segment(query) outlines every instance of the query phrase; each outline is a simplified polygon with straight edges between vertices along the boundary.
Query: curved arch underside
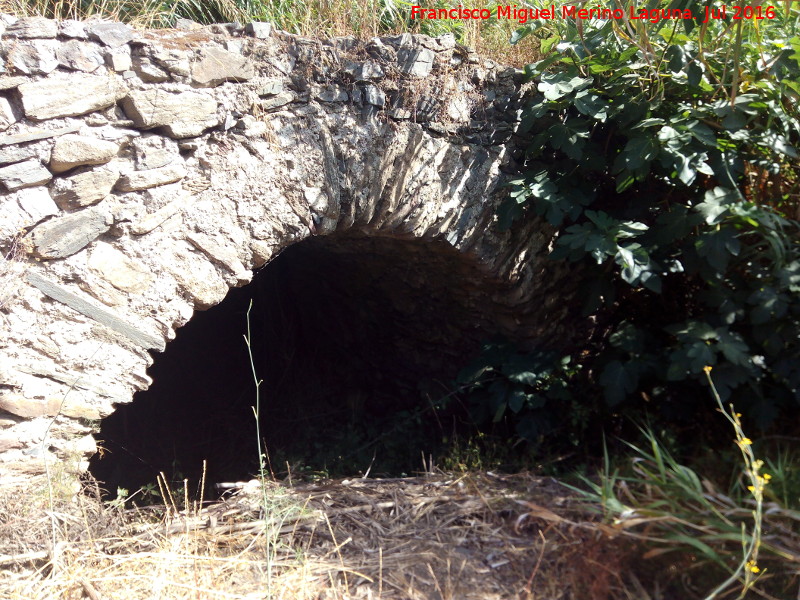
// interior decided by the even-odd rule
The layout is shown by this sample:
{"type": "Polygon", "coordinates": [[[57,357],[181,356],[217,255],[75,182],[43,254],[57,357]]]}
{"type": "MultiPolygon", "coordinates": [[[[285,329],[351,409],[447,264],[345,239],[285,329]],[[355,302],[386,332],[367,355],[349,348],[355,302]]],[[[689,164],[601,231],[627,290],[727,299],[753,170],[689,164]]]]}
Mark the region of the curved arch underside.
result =
{"type": "MultiPolygon", "coordinates": [[[[146,369],[193,314],[221,303],[230,289],[248,284],[257,270],[294,245],[328,261],[325,273],[355,286],[349,301],[393,303],[405,327],[395,341],[416,359],[404,365],[426,377],[436,360],[454,357],[479,338],[499,333],[528,344],[563,346],[575,333],[566,315],[566,275],[544,259],[553,233],[544,224],[505,232],[497,228],[495,211],[502,198],[503,170],[513,152],[514,108],[521,99],[516,72],[479,59],[445,38],[404,35],[361,43],[350,39],[317,41],[254,27],[214,26],[192,31],[137,32],[119,24],[58,23],[41,19],[23,19],[7,26],[1,41],[13,76],[0,77],[0,109],[8,125],[0,138],[0,178],[6,192],[0,199],[0,243],[4,256],[0,308],[0,476],[8,479],[40,472],[47,457],[76,459],[79,470],[93,451],[98,421],[152,383],[146,369]],[[446,313],[450,329],[432,339],[430,323],[446,313]]],[[[337,311],[337,306],[319,306],[316,311],[337,311]]]]}

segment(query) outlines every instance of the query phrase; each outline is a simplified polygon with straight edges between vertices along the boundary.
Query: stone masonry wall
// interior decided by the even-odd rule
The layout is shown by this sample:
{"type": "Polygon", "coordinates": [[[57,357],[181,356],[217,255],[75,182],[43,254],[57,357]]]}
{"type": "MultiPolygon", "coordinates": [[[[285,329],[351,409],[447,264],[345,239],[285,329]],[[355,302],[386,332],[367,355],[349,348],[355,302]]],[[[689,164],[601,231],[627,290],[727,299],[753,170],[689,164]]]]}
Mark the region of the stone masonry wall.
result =
{"type": "Polygon", "coordinates": [[[43,471],[45,459],[68,461],[80,470],[96,447],[91,435],[100,420],[149,384],[150,351],[160,351],[192,314],[221,302],[230,287],[247,284],[256,270],[284,248],[307,237],[350,229],[369,235],[443,240],[480,266],[482,273],[505,284],[504,293],[492,299],[508,330],[543,339],[565,336],[564,302],[554,295],[558,280],[544,276],[543,255],[551,236],[547,228],[501,233],[494,225],[503,167],[516,124],[521,74],[480,58],[448,37],[398,36],[361,41],[350,38],[323,40],[296,37],[261,23],[201,26],[185,21],[181,30],[137,31],[121,23],[57,21],[0,16],[0,300],[0,481],[8,483],[43,471]]]}

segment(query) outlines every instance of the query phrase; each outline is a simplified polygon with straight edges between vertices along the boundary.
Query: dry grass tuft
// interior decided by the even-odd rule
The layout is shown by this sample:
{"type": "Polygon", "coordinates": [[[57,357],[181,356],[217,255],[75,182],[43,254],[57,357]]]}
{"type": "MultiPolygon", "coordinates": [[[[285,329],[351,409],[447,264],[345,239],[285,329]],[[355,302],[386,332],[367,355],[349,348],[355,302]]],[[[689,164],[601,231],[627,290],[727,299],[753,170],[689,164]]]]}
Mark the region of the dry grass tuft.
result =
{"type": "Polygon", "coordinates": [[[0,597],[17,600],[56,599],[126,600],[159,598],[180,599],[421,599],[564,599],[599,600],[638,597],[626,592],[630,560],[640,552],[630,541],[610,538],[597,527],[554,480],[527,475],[499,476],[483,472],[454,477],[443,474],[392,480],[345,480],[290,486],[274,483],[268,490],[269,505],[265,511],[259,485],[246,485],[223,500],[180,511],[174,505],[131,509],[101,503],[92,495],[56,494],[52,507],[43,487],[0,495],[0,597]]]}

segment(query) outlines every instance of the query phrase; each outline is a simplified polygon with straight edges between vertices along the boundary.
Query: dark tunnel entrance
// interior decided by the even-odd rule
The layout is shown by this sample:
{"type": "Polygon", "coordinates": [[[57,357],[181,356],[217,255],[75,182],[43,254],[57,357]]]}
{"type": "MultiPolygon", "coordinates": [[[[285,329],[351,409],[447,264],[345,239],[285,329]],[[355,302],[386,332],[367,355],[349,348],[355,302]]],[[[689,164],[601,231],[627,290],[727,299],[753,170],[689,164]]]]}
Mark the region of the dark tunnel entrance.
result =
{"type": "Polygon", "coordinates": [[[249,479],[259,470],[254,416],[255,388],[245,338],[247,308],[253,301],[250,319],[255,370],[261,380],[261,433],[269,453],[269,464],[276,475],[303,468],[335,475],[396,475],[422,469],[422,454],[429,455],[460,420],[456,404],[444,410],[438,402],[449,394],[456,371],[494,331],[492,299],[503,290],[468,258],[443,242],[372,237],[351,232],[309,239],[290,247],[259,271],[248,286],[230,290],[222,304],[195,314],[149,369],[154,384],[104,420],[96,437],[102,450],[91,460],[90,471],[113,498],[118,486],[132,491],[155,480],[160,471],[177,482],[185,477],[198,482],[206,460],[208,483],[249,479]]]}

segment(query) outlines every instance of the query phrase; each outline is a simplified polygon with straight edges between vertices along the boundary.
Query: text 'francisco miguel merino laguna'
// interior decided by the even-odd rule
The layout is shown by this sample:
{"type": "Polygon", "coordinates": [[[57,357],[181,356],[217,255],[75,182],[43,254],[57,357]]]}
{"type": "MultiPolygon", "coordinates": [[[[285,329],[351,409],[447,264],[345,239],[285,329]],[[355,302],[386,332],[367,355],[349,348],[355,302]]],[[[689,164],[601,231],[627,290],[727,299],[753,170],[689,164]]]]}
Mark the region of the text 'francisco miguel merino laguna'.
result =
{"type": "MultiPolygon", "coordinates": [[[[628,11],[618,8],[579,8],[575,6],[561,6],[559,11],[555,5],[539,9],[513,5],[497,6],[495,12],[487,8],[467,8],[462,5],[451,8],[427,8],[414,5],[411,9],[411,19],[448,20],[485,20],[494,17],[498,19],[513,20],[521,24],[534,20],[549,20],[558,18],[587,20],[592,19],[615,19],[644,20],[655,22],[666,19],[696,19],[691,9],[652,9],[628,7],[628,11]]],[[[744,19],[754,19],[758,20],[775,18],[775,8],[771,6],[735,6],[729,7],[722,5],[718,7],[705,6],[702,22],[730,17],[735,20],[744,19]]]]}

